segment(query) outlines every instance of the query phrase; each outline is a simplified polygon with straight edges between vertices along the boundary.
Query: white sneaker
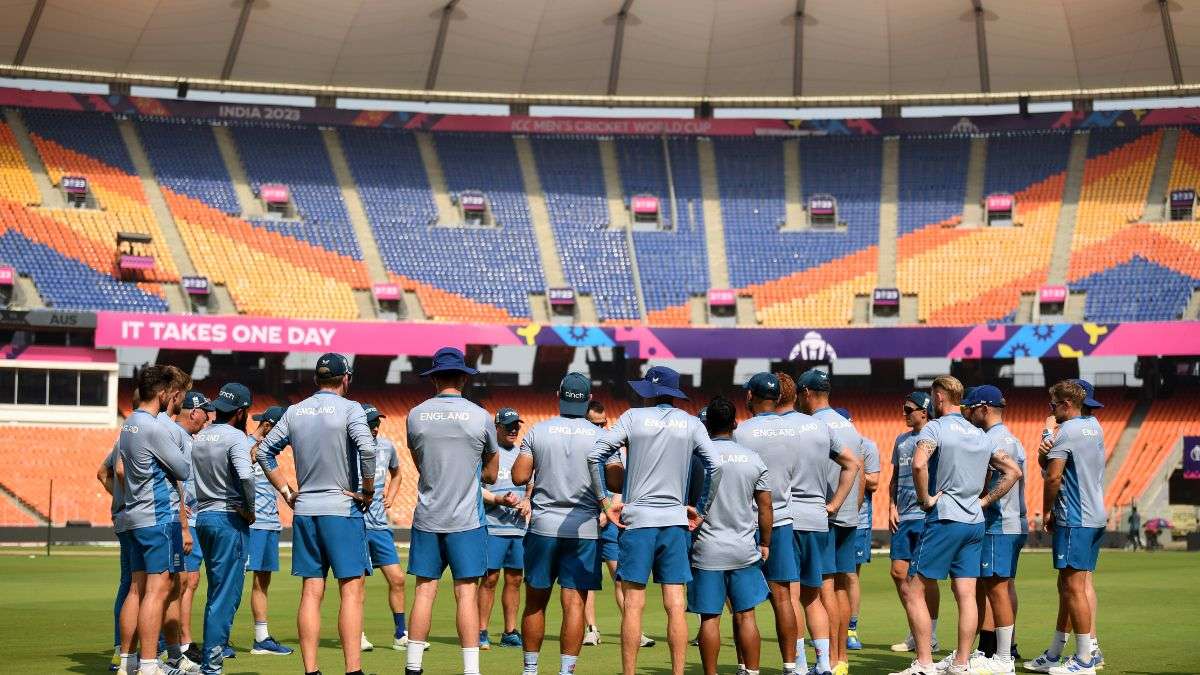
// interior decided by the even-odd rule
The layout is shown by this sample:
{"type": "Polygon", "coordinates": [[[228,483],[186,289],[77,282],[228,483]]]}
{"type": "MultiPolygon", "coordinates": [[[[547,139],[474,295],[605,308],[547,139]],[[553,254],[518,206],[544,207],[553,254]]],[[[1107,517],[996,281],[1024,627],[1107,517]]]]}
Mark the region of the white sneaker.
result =
{"type": "MultiPolygon", "coordinates": [[[[947,656],[934,665],[939,673],[968,672],[965,670],[957,671],[953,670],[957,651],[953,649],[947,656]]],[[[987,660],[981,651],[977,650],[972,653],[968,659],[968,664],[962,667],[969,670],[977,663],[981,663],[987,660]]]]}
{"type": "Polygon", "coordinates": [[[1032,661],[1027,661],[1023,664],[1025,670],[1038,673],[1048,673],[1051,668],[1060,664],[1062,658],[1050,658],[1048,652],[1044,652],[1032,661]]]}
{"type": "Polygon", "coordinates": [[[643,633],[640,640],[640,646],[644,648],[650,647],[654,647],[656,645],[656,641],[654,639],[647,636],[643,633]]]}
{"type": "Polygon", "coordinates": [[[406,632],[402,637],[398,638],[394,638],[392,646],[393,649],[399,651],[406,651],[408,644],[408,636],[406,632]]]}
{"type": "Polygon", "coordinates": [[[598,646],[601,642],[601,636],[597,626],[589,626],[586,631],[582,643],[583,646],[598,646]]]}
{"type": "MultiPolygon", "coordinates": [[[[896,643],[890,646],[890,650],[894,652],[911,652],[915,651],[915,640],[910,633],[902,642],[896,643]]],[[[931,652],[935,653],[940,650],[940,645],[935,634],[931,639],[931,652]]]]}
{"type": "Polygon", "coordinates": [[[200,665],[191,660],[185,655],[180,658],[178,663],[173,665],[174,667],[186,673],[198,673],[202,671],[200,665]]]}
{"type": "Polygon", "coordinates": [[[951,650],[942,660],[935,662],[935,668],[938,673],[944,673],[948,671],[953,664],[957,654],[957,650],[951,650]]]}
{"type": "Polygon", "coordinates": [[[971,661],[971,675],[1013,675],[1015,672],[1015,663],[1011,658],[1007,659],[1003,659],[997,656],[991,658],[981,657],[978,659],[973,658],[971,661]]]}
{"type": "Polygon", "coordinates": [[[1048,671],[1049,675],[1095,675],[1096,671],[1094,667],[1094,658],[1086,663],[1079,661],[1076,657],[1072,656],[1061,665],[1052,667],[1048,671]]]}
{"type": "Polygon", "coordinates": [[[909,667],[903,670],[889,674],[892,675],[933,675],[937,672],[935,666],[922,666],[918,661],[914,660],[909,667]]]}
{"type": "Polygon", "coordinates": [[[374,646],[366,637],[364,632],[361,636],[360,647],[361,651],[373,651],[374,646]]]}

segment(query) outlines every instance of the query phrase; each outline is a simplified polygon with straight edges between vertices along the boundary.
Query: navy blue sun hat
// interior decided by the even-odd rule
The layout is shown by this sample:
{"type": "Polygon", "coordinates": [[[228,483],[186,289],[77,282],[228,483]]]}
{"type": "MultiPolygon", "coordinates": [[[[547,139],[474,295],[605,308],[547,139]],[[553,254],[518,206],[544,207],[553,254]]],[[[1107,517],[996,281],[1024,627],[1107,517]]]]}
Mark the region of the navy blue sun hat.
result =
{"type": "Polygon", "coordinates": [[[961,404],[966,407],[973,407],[984,405],[995,407],[1005,407],[1006,403],[1002,393],[998,388],[992,385],[983,385],[972,388],[961,404]]]}
{"type": "Polygon", "coordinates": [[[679,374],[673,369],[663,366],[654,366],[647,371],[643,379],[628,381],[628,383],[639,396],[646,399],[668,396],[679,399],[688,399],[687,395],[679,388],[679,374]]]}
{"type": "Polygon", "coordinates": [[[817,368],[813,368],[801,374],[796,381],[797,390],[807,389],[815,391],[831,391],[831,386],[829,374],[825,371],[817,368]]]}
{"type": "Polygon", "coordinates": [[[212,403],[216,410],[227,413],[252,406],[252,396],[250,390],[240,383],[232,382],[222,386],[217,396],[212,403]]]}
{"type": "Polygon", "coordinates": [[[443,347],[436,352],[433,358],[432,368],[421,373],[421,377],[427,377],[440,372],[460,372],[469,375],[474,375],[479,372],[465,363],[465,357],[462,351],[453,347],[443,347]]]}
{"type": "Polygon", "coordinates": [[[1083,403],[1084,406],[1095,409],[1104,408],[1104,405],[1095,399],[1095,391],[1093,385],[1088,381],[1076,378],[1072,381],[1084,389],[1085,393],[1085,399],[1083,403]]]}
{"type": "Polygon", "coordinates": [[[907,396],[905,400],[914,403],[922,409],[932,418],[933,404],[930,395],[924,391],[914,391],[907,396]]]}
{"type": "Polygon", "coordinates": [[[745,383],[744,388],[752,393],[752,395],[760,399],[778,401],[781,395],[781,389],[779,379],[776,375],[768,372],[761,372],[754,375],[745,383]]]}
{"type": "Polygon", "coordinates": [[[570,372],[562,379],[558,390],[560,414],[582,416],[586,415],[591,397],[591,382],[588,377],[576,372],[570,372]]]}
{"type": "Polygon", "coordinates": [[[213,404],[202,392],[191,390],[185,394],[181,407],[183,409],[200,409],[209,412],[214,410],[213,404]]]}
{"type": "Polygon", "coordinates": [[[286,412],[286,407],[278,406],[270,406],[261,413],[252,416],[252,420],[261,422],[265,421],[276,425],[286,412]]]}

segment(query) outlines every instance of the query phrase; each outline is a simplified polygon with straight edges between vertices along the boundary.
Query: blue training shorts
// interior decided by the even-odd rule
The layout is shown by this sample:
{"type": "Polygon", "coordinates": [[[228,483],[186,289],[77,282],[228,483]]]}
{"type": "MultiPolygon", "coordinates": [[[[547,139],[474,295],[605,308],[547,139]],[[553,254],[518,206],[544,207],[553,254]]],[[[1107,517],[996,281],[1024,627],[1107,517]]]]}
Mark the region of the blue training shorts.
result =
{"type": "Polygon", "coordinates": [[[751,610],[769,597],[769,591],[760,565],[757,563],[743,568],[731,570],[708,570],[692,568],[693,579],[687,585],[687,611],[703,615],[718,615],[722,613],[727,600],[735,613],[751,610]]]}
{"type": "Polygon", "coordinates": [[[768,582],[787,583],[800,581],[800,574],[797,558],[792,523],[772,527],[768,559],[761,566],[763,575],[768,582]]]}
{"type": "Polygon", "coordinates": [[[827,551],[825,561],[827,565],[831,563],[831,567],[824,568],[824,574],[832,574],[836,573],[847,574],[855,572],[856,556],[857,527],[831,525],[829,533],[829,545],[832,550],[832,561],[827,551]]]}
{"type": "Polygon", "coordinates": [[[1105,534],[1105,528],[1070,527],[1056,526],[1053,531],[1052,548],[1054,569],[1072,569],[1086,571],[1094,571],[1097,565],[1100,548],[1105,534]]]}
{"type": "Polygon", "coordinates": [[[392,531],[388,529],[366,529],[369,556],[372,567],[377,568],[401,563],[396,549],[392,531]]]}
{"type": "Polygon", "coordinates": [[[163,572],[176,573],[183,570],[182,541],[182,531],[179,522],[169,522],[161,524],[131,529],[126,532],[131,544],[129,559],[131,571],[158,574],[163,572]]]}
{"type": "Polygon", "coordinates": [[[455,580],[484,577],[488,569],[487,556],[487,530],[484,525],[470,530],[450,533],[432,533],[413,528],[411,534],[408,573],[422,578],[439,579],[448,565],[455,580]]]}
{"type": "Polygon", "coordinates": [[[505,536],[493,535],[489,533],[487,537],[487,571],[494,571],[502,569],[517,570],[523,570],[525,566],[525,559],[524,536],[505,536]]]}
{"type": "Polygon", "coordinates": [[[280,531],[276,530],[255,529],[250,528],[247,547],[247,571],[256,572],[275,572],[279,570],[279,547],[280,531]]]}
{"type": "Polygon", "coordinates": [[[925,526],[925,518],[920,519],[904,520],[899,521],[897,529],[891,536],[890,551],[890,558],[894,560],[913,561],[925,526]]]}
{"type": "Polygon", "coordinates": [[[619,558],[619,528],[614,524],[610,522],[605,525],[600,532],[599,543],[601,550],[601,557],[603,561],[617,561],[619,558]]]}
{"type": "Polygon", "coordinates": [[[619,580],[643,585],[648,583],[652,570],[655,583],[663,584],[684,584],[692,579],[689,558],[689,535],[686,525],[625,529],[620,536],[620,552],[616,573],[619,580]]]}
{"type": "Polygon", "coordinates": [[[825,565],[825,551],[829,533],[816,531],[794,531],[794,541],[795,555],[798,572],[798,580],[802,586],[810,588],[821,588],[825,565]]]}
{"type": "Polygon", "coordinates": [[[985,534],[982,543],[980,577],[1016,578],[1019,555],[1026,541],[1027,534],[985,534]]]}
{"type": "Polygon", "coordinates": [[[334,577],[340,579],[352,578],[371,574],[365,527],[363,518],[330,515],[310,516],[296,514],[293,520],[293,544],[292,575],[307,578],[324,578],[331,569],[334,577]]]}
{"type": "Polygon", "coordinates": [[[984,527],[984,523],[965,523],[944,519],[927,521],[916,554],[909,571],[910,576],[919,574],[927,579],[964,578],[978,577],[980,573],[981,558],[984,527]]]}
{"type": "Polygon", "coordinates": [[[872,530],[869,528],[857,528],[856,533],[855,546],[856,566],[871,562],[872,546],[872,530]]]}
{"type": "Polygon", "coordinates": [[[524,538],[525,583],[528,587],[544,590],[551,588],[556,581],[560,587],[582,591],[601,590],[601,562],[599,540],[546,536],[530,532],[524,538]]]}

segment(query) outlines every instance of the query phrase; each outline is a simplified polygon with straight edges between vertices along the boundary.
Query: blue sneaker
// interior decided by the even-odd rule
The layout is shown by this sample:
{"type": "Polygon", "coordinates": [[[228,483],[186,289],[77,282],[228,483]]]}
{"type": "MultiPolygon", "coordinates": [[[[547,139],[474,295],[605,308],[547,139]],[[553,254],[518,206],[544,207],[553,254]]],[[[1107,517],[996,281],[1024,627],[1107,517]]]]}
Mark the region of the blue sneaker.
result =
{"type": "Polygon", "coordinates": [[[479,642],[479,649],[485,651],[491,649],[491,643],[489,637],[487,629],[480,631],[479,642]]]}
{"type": "Polygon", "coordinates": [[[1048,671],[1050,675],[1094,675],[1096,674],[1094,657],[1086,663],[1081,661],[1077,657],[1072,656],[1061,665],[1052,667],[1048,671]]]}
{"type": "Polygon", "coordinates": [[[857,635],[857,631],[852,629],[848,631],[847,643],[846,648],[850,650],[859,650],[863,649],[863,645],[857,635]]]}
{"type": "Polygon", "coordinates": [[[523,639],[518,631],[514,630],[514,631],[503,633],[502,638],[500,642],[500,646],[505,647],[510,647],[523,648],[523,639]]]}
{"type": "Polygon", "coordinates": [[[250,652],[253,655],[277,655],[284,656],[292,654],[294,650],[280,644],[273,637],[269,636],[264,641],[255,641],[250,652]]]}
{"type": "Polygon", "coordinates": [[[236,653],[234,649],[231,645],[227,643],[224,647],[222,657],[224,660],[235,659],[236,657],[236,653]]]}

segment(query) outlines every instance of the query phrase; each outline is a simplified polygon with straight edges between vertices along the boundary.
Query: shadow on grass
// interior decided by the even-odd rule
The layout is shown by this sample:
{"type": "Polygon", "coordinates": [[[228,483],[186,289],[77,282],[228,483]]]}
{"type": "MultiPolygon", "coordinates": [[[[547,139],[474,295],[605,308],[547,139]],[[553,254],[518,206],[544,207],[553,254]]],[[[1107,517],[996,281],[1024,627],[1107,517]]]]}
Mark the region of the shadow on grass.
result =
{"type": "Polygon", "coordinates": [[[107,650],[100,652],[76,652],[65,655],[73,664],[67,668],[67,672],[80,673],[90,673],[107,672],[110,662],[112,656],[112,652],[107,650]]]}

